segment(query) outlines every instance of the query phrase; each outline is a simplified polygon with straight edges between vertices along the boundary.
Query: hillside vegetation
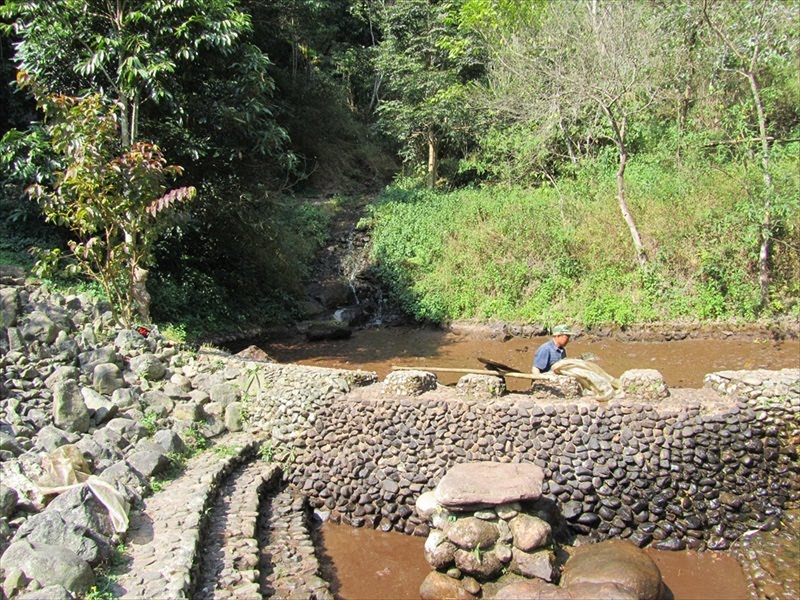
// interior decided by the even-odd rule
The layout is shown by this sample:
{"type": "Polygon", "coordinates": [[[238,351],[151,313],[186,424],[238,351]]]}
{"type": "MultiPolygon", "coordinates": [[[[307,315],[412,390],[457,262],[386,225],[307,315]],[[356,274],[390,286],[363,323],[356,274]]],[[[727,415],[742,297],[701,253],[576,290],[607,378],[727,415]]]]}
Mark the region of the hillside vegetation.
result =
{"type": "MultiPolygon", "coordinates": [[[[568,320],[590,326],[696,319],[755,319],[760,313],[800,315],[798,273],[800,269],[800,233],[796,203],[778,207],[788,215],[776,245],[773,290],[769,307],[761,312],[756,261],[759,231],[751,199],[743,195],[739,175],[713,163],[669,164],[645,156],[629,168],[628,192],[650,262],[641,270],[631,258],[631,242],[615,201],[614,168],[598,162],[583,164],[576,179],[560,180],[557,185],[533,188],[486,186],[439,193],[402,180],[385,190],[367,222],[373,228],[374,256],[397,299],[417,318],[438,322],[454,319],[494,319],[551,324],[568,320]]],[[[799,187],[795,144],[778,164],[782,184],[795,190],[799,187]]]]}
{"type": "Polygon", "coordinates": [[[371,229],[374,260],[384,285],[410,314],[421,320],[498,319],[549,324],[562,320],[592,326],[690,319],[757,319],[800,315],[800,101],[798,0],[422,0],[151,0],[115,4],[101,0],[6,1],[0,8],[0,78],[0,149],[0,262],[23,263],[41,276],[106,293],[121,321],[168,322],[195,335],[254,327],[299,318],[314,263],[338,210],[378,197],[361,226],[371,229]]]}

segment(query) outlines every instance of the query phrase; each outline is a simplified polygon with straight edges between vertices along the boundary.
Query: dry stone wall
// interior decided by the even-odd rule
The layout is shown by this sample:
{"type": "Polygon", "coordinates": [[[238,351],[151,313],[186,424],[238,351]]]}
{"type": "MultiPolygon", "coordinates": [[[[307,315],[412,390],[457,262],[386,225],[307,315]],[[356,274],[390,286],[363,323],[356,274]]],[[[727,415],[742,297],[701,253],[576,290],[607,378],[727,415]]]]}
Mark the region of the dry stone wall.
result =
{"type": "Polygon", "coordinates": [[[725,549],[746,530],[770,526],[790,499],[797,500],[800,473],[794,444],[800,431],[800,370],[741,372],[711,375],[708,386],[724,389],[717,381],[725,381],[727,395],[707,399],[712,390],[695,390],[659,403],[618,400],[602,403],[589,399],[551,400],[516,394],[483,400],[436,394],[393,396],[380,384],[361,388],[357,394],[347,394],[351,387],[371,381],[364,373],[349,381],[339,372],[322,369],[307,371],[268,365],[267,384],[250,406],[257,427],[283,441],[293,460],[292,481],[303,489],[314,507],[343,522],[425,535],[429,526],[412,510],[419,495],[433,488],[453,464],[470,461],[531,462],[545,470],[544,497],[553,500],[572,530],[596,539],[627,538],[640,545],[651,543],[663,549],[698,548],[725,549]],[[318,393],[290,397],[281,391],[296,377],[319,378],[325,383],[318,393]]]}

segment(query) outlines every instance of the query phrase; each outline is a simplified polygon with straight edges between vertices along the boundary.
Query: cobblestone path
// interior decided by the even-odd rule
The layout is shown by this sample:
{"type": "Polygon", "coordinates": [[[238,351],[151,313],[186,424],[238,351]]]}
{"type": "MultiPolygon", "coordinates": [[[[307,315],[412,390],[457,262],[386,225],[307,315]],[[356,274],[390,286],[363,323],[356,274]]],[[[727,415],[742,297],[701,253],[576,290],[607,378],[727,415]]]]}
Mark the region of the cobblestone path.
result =
{"type": "Polygon", "coordinates": [[[334,600],[328,583],[319,576],[320,566],[308,528],[308,511],[305,498],[291,488],[285,488],[270,498],[268,504],[262,507],[258,528],[258,533],[261,547],[260,556],[261,584],[260,589],[263,597],[271,597],[289,600],[334,600]]]}
{"type": "Polygon", "coordinates": [[[259,598],[259,573],[258,568],[259,554],[256,536],[256,525],[259,512],[259,502],[266,489],[274,487],[281,473],[277,466],[257,461],[239,468],[231,474],[220,490],[208,517],[208,524],[203,537],[203,544],[198,554],[197,567],[192,598],[199,600],[215,600],[231,598],[259,598]]]}
{"type": "Polygon", "coordinates": [[[132,511],[126,543],[126,563],[119,570],[111,591],[119,598],[187,598],[191,587],[191,573],[201,542],[201,533],[203,517],[222,479],[239,464],[253,455],[258,445],[253,437],[245,434],[234,434],[220,439],[218,445],[238,449],[236,454],[223,457],[213,451],[208,451],[190,460],[183,475],[168,484],[159,492],[146,500],[142,511],[132,511]]]}

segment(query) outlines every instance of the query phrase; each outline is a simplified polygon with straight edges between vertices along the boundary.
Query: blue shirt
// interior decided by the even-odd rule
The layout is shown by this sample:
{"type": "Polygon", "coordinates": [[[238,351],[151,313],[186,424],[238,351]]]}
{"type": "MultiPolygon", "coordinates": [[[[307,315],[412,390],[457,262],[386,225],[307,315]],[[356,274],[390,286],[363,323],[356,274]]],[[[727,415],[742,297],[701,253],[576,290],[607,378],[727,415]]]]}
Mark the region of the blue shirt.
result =
{"type": "Polygon", "coordinates": [[[549,340],[540,346],[535,353],[533,366],[543,373],[549,371],[553,365],[560,360],[566,358],[566,349],[557,347],[553,340],[549,340]]]}

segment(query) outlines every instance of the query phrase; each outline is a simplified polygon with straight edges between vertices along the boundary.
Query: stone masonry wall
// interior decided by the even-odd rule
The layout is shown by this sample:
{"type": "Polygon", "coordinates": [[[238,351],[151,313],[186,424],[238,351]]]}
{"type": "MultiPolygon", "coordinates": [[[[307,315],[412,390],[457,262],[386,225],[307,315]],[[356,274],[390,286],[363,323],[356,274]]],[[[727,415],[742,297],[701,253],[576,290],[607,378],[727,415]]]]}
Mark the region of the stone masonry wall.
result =
{"type": "Polygon", "coordinates": [[[294,467],[290,478],[307,493],[313,506],[345,522],[426,535],[428,526],[413,510],[416,497],[434,487],[452,464],[469,461],[533,462],[545,470],[544,498],[552,498],[574,531],[599,539],[620,537],[666,549],[695,548],[723,549],[747,530],[768,526],[788,500],[798,500],[799,469],[795,446],[800,428],[800,370],[731,372],[710,375],[707,385],[733,394],[707,402],[708,390],[655,405],[618,399],[603,404],[589,399],[548,401],[523,395],[511,395],[487,400],[402,397],[386,394],[381,385],[371,385],[344,396],[351,386],[371,382],[363,373],[346,382],[341,371],[314,369],[304,375],[297,368],[259,367],[266,380],[261,393],[251,402],[252,422],[265,433],[278,434],[291,449],[294,467]],[[287,398],[281,389],[290,385],[286,377],[330,378],[314,397],[287,398]]]}

